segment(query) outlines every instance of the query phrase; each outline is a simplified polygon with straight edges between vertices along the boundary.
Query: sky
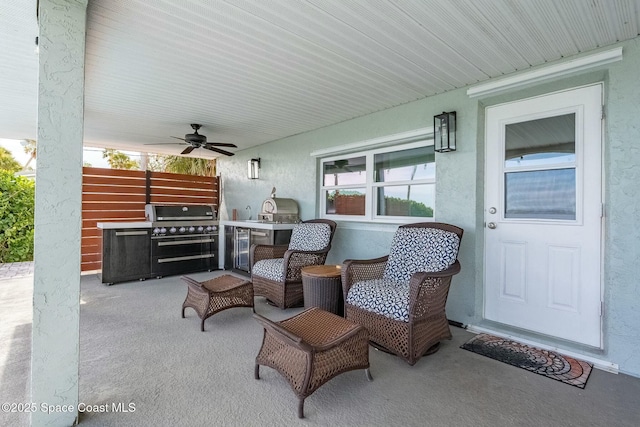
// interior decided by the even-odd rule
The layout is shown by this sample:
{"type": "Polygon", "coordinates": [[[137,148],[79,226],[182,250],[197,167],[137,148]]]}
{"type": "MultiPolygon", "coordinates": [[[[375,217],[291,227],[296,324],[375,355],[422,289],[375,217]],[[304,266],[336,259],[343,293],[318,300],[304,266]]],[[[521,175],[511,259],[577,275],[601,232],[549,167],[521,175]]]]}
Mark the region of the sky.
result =
{"type": "MultiPolygon", "coordinates": [[[[94,167],[105,168],[109,168],[109,166],[106,159],[102,158],[103,149],[101,148],[85,147],[83,151],[83,161],[94,167]]],[[[0,145],[10,151],[15,159],[21,164],[25,165],[29,158],[29,155],[25,153],[23,147],[20,143],[20,140],[0,139],[0,145]]],[[[122,151],[127,154],[134,160],[140,160],[140,153],[134,152],[122,151]]],[[[28,164],[31,168],[36,169],[37,163],[37,159],[28,164]]]]}

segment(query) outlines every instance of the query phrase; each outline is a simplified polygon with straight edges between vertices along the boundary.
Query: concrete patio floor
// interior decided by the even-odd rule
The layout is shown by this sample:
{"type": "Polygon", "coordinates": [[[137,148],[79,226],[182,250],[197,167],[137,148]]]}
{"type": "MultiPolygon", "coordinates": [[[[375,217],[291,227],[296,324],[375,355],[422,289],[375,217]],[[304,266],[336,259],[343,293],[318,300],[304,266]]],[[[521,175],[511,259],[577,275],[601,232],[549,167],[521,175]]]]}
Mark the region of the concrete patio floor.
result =
{"type": "MultiPolygon", "coordinates": [[[[228,310],[206,320],[204,333],[199,330],[199,320],[193,311],[187,309],[187,319],[180,319],[180,309],[187,287],[176,277],[106,286],[94,274],[83,276],[81,283],[80,401],[93,406],[112,402],[135,403],[135,412],[81,413],[80,426],[235,425],[343,425],[542,426],[636,426],[640,417],[640,378],[594,370],[585,389],[579,389],[458,348],[474,335],[465,330],[453,327],[454,340],[444,342],[440,351],[411,367],[400,359],[372,349],[369,354],[374,382],[367,382],[362,371],[347,372],[331,380],[306,400],[304,420],[296,419],[296,398],[286,382],[273,369],[261,368],[262,380],[253,380],[253,365],[260,343],[262,331],[246,308],[228,310]]],[[[32,276],[26,275],[0,279],[0,401],[5,402],[27,402],[29,398],[32,276]]],[[[274,319],[282,319],[296,313],[301,309],[277,310],[256,297],[256,311],[274,319]]],[[[0,413],[0,425],[22,426],[30,422],[25,413],[0,413]]],[[[223,272],[213,272],[192,274],[198,281],[223,272]]]]}

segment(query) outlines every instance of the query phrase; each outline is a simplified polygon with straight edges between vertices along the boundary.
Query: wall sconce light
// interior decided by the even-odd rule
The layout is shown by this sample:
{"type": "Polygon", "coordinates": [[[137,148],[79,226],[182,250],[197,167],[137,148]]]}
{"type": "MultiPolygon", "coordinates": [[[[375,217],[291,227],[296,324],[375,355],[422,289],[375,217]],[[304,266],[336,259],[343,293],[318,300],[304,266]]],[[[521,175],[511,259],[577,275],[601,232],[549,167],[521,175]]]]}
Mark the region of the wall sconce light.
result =
{"type": "Polygon", "coordinates": [[[251,179],[259,179],[259,175],[260,163],[261,162],[260,158],[256,158],[258,159],[250,159],[248,162],[248,178],[251,179]]]}
{"type": "Polygon", "coordinates": [[[439,152],[445,152],[456,151],[456,111],[452,112],[443,112],[442,114],[434,116],[434,151],[439,152]]]}

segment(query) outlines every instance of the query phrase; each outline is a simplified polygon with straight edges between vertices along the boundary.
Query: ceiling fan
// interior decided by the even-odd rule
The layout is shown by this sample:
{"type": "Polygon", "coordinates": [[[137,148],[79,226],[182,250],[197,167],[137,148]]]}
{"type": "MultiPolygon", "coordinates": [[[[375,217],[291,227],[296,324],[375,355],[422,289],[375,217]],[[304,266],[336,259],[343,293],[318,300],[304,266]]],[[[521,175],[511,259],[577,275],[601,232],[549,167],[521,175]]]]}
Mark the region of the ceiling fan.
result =
{"type": "Polygon", "coordinates": [[[186,134],[184,138],[172,136],[170,137],[184,141],[184,143],[172,143],[146,144],[147,145],[153,145],[172,144],[189,145],[180,153],[182,155],[191,153],[195,148],[203,148],[229,156],[233,156],[235,154],[233,153],[216,147],[230,147],[237,148],[236,144],[213,142],[207,142],[206,136],[198,133],[198,130],[203,126],[199,124],[191,124],[191,126],[194,130],[194,133],[190,134],[186,134]]]}

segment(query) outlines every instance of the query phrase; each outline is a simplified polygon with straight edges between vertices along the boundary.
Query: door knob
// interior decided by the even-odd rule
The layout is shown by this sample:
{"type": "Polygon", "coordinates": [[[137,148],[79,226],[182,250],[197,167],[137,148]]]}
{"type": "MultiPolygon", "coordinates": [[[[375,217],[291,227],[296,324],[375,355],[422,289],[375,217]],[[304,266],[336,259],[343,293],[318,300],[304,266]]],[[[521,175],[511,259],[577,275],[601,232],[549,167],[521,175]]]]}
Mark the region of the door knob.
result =
{"type": "Polygon", "coordinates": [[[492,207],[489,209],[489,213],[491,214],[495,214],[497,211],[498,210],[494,207],[492,207]]]}
{"type": "Polygon", "coordinates": [[[497,226],[496,223],[492,222],[489,222],[487,225],[488,228],[491,229],[496,229],[497,226]]]}

